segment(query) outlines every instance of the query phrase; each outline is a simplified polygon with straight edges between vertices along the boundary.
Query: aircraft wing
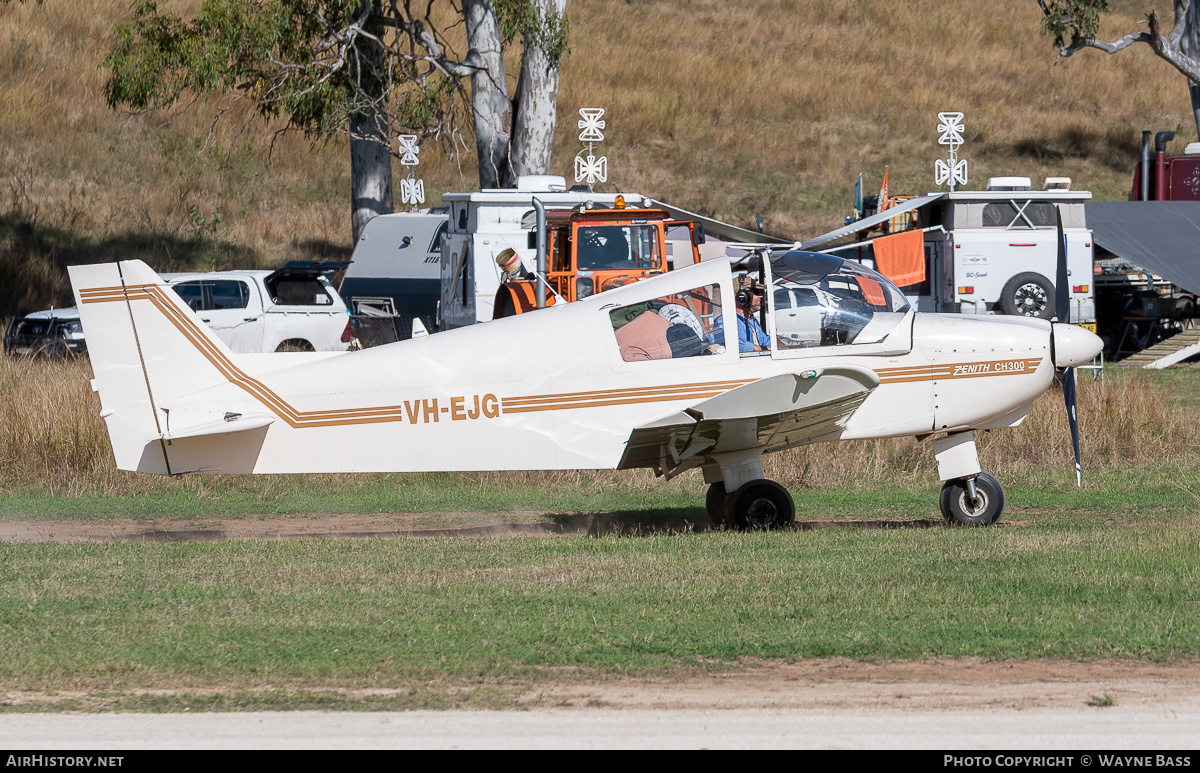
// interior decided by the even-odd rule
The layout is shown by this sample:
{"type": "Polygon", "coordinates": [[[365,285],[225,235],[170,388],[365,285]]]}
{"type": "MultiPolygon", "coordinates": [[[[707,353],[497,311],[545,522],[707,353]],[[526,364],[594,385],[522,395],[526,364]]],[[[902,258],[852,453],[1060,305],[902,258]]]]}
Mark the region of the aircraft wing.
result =
{"type": "Polygon", "coordinates": [[[879,383],[879,377],[870,369],[841,365],[773,376],[741,386],[634,429],[629,438],[618,469],[653,468],[660,474],[673,475],[699,465],[706,455],[760,448],[767,452],[805,444],[840,429],[879,383]]]}

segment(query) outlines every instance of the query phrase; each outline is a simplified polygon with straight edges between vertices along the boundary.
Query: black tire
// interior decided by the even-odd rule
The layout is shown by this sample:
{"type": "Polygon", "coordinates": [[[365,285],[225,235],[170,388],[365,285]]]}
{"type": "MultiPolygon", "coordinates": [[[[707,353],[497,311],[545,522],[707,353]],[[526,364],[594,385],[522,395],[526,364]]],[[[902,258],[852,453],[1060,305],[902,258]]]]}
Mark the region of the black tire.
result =
{"type": "Polygon", "coordinates": [[[763,479],[748,482],[739,488],[730,498],[729,514],[733,525],[738,531],[755,530],[767,530],[789,525],[795,520],[795,505],[789,492],[778,483],[763,479]]]}
{"type": "Polygon", "coordinates": [[[1055,315],[1055,293],[1053,284],[1045,277],[1035,272],[1025,272],[1012,277],[1004,286],[999,303],[1002,313],[1009,315],[1023,316],[1051,320],[1055,315]]]}
{"type": "Polygon", "coordinates": [[[724,482],[718,482],[710,485],[707,491],[705,504],[708,515],[716,526],[722,526],[727,525],[729,508],[729,498],[724,482]]]}
{"type": "Polygon", "coordinates": [[[1005,507],[1005,496],[1000,484],[993,476],[982,472],[974,479],[976,492],[980,500],[977,506],[973,508],[969,500],[968,488],[965,479],[946,481],[943,486],[940,498],[940,507],[943,517],[949,525],[974,526],[989,526],[999,521],[1005,507]]]}

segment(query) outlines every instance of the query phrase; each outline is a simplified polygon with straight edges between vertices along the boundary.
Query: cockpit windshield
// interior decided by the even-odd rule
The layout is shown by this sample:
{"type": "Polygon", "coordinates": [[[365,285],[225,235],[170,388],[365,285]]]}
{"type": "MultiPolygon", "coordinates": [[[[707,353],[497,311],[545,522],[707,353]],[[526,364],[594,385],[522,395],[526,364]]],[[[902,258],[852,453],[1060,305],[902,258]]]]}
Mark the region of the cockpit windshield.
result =
{"type": "Polygon", "coordinates": [[[861,264],[824,254],[798,251],[791,251],[770,257],[773,282],[771,301],[778,343],[781,348],[802,348],[882,341],[897,325],[910,307],[904,294],[888,279],[861,264]]]}

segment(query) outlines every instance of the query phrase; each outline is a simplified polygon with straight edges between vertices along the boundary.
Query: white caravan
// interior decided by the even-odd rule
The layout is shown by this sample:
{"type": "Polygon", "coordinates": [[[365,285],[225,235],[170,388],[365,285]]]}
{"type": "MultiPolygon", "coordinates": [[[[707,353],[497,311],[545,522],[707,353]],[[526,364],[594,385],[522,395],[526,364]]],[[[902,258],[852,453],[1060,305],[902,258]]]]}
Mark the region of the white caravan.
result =
{"type": "Polygon", "coordinates": [[[1062,320],[1095,328],[1092,231],[1087,227],[1084,203],[1092,198],[1089,191],[1070,191],[1068,178],[1048,178],[1044,190],[1033,191],[1028,177],[990,178],[986,191],[957,191],[910,198],[887,210],[801,243],[801,249],[814,249],[882,268],[876,260],[875,245],[880,239],[915,229],[923,232],[924,281],[900,287],[920,311],[972,314],[1005,314],[1047,319],[1062,316],[1062,320]],[[1067,272],[1069,283],[1069,316],[1055,314],[1055,283],[1057,266],[1056,213],[1061,213],[1067,248],[1067,272]],[[871,235],[872,229],[883,228],[883,234],[871,235]]]}

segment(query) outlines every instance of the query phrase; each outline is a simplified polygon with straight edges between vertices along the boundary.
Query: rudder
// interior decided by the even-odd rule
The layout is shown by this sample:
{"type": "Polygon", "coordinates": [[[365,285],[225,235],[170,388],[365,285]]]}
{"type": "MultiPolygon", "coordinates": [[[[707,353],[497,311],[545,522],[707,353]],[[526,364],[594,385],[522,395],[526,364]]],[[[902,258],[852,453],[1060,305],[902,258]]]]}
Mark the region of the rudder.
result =
{"type": "Polygon", "coordinates": [[[160,407],[163,403],[228,381],[215,364],[227,360],[228,350],[207,327],[198,323],[194,314],[152,269],[140,261],[68,267],[95,377],[92,387],[98,392],[118,469],[172,475],[164,438],[169,417],[160,407]]]}

